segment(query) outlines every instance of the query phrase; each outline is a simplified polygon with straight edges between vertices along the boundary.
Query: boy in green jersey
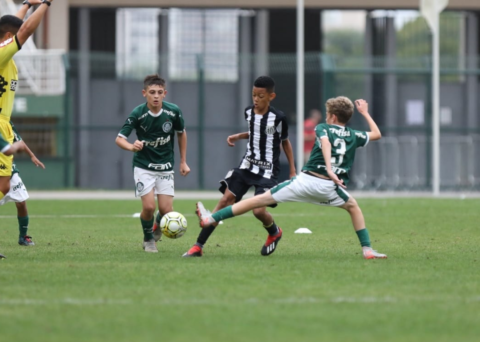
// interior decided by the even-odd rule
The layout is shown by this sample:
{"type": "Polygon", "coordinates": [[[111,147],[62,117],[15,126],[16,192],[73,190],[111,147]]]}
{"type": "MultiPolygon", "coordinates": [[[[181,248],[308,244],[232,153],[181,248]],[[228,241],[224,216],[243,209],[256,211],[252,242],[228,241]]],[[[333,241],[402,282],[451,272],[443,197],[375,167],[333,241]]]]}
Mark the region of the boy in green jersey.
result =
{"type": "Polygon", "coordinates": [[[201,202],[197,202],[197,214],[200,219],[200,227],[207,227],[213,223],[239,215],[256,208],[283,202],[303,202],[326,206],[340,207],[350,214],[355,231],[360,241],[365,259],[388,258],[385,254],[379,253],[372,249],[363,214],[355,199],[344,190],[349,180],[348,173],[353,165],[356,149],[367,145],[369,141],[380,140],[381,132],[371,117],[368,112],[368,103],[363,100],[355,101],[357,109],[366,120],[370,128],[370,132],[357,131],[345,126],[353,115],[354,105],[347,97],[340,97],[329,99],[326,103],[327,113],[326,124],[318,124],[315,130],[317,138],[310,157],[299,176],[282,183],[263,194],[240,202],[212,214],[206,210],[201,202]]]}
{"type": "Polygon", "coordinates": [[[141,197],[142,203],[141,222],[144,235],[143,247],[146,252],[157,253],[156,241],[160,240],[162,234],[159,229],[154,230],[155,196],[157,197],[159,213],[158,218],[169,212],[173,211],[174,183],[174,139],[177,134],[180,153],[180,175],[185,176],[191,171],[186,162],[187,135],[185,130],[182,112],[177,105],[163,101],[167,93],[165,80],[156,75],[150,75],[145,78],[142,93],[147,102],[136,107],[127,119],[116,139],[116,144],[121,148],[128,151],[134,152],[133,163],[134,178],[137,197],[141,197]],[[126,140],[134,129],[138,139],[132,144],[126,140]]]}

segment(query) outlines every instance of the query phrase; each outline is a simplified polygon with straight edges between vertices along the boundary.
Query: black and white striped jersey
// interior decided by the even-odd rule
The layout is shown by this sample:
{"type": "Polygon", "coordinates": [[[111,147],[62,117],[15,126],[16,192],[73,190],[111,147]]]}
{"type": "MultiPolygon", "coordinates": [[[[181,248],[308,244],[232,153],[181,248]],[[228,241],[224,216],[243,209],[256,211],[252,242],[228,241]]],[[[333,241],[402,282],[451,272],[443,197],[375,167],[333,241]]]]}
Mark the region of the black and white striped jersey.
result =
{"type": "Polygon", "coordinates": [[[254,107],[250,106],[245,109],[245,119],[248,125],[249,137],[246,152],[240,164],[240,169],[246,169],[255,174],[257,174],[269,179],[278,177],[280,166],[279,158],[280,154],[280,145],[282,140],[288,139],[288,124],[284,113],[270,106],[268,112],[263,115],[254,114],[254,107]]]}

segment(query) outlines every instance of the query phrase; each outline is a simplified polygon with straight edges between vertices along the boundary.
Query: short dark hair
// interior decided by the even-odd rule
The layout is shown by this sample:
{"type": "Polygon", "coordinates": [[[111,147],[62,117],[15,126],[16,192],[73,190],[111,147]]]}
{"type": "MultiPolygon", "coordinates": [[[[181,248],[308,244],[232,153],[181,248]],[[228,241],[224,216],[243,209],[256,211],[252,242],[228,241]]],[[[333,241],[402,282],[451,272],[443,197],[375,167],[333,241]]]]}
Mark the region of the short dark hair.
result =
{"type": "Polygon", "coordinates": [[[160,86],[164,88],[165,88],[166,84],[166,81],[157,74],[152,74],[154,75],[149,75],[145,77],[144,82],[144,89],[146,90],[149,86],[156,85],[160,86]]]}
{"type": "Polygon", "coordinates": [[[13,34],[16,34],[22,25],[23,24],[23,20],[13,15],[5,15],[0,18],[0,38],[4,38],[5,34],[9,32],[13,34]]]}
{"type": "Polygon", "coordinates": [[[261,76],[257,78],[254,83],[254,87],[261,88],[263,88],[267,90],[267,92],[272,93],[275,91],[275,84],[274,79],[268,76],[261,76]]]}

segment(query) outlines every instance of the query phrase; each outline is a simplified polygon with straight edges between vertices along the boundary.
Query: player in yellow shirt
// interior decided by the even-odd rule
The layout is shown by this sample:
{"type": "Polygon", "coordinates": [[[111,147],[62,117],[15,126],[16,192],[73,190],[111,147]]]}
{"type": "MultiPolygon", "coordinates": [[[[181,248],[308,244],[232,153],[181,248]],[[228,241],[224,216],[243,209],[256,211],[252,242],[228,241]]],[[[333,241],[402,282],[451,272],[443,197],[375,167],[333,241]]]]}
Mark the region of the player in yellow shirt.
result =
{"type": "MultiPolygon", "coordinates": [[[[18,78],[17,68],[13,60],[13,56],[18,52],[26,41],[34,32],[39,25],[47,10],[53,0],[27,0],[16,15],[5,15],[0,18],[0,133],[10,146],[13,142],[14,136],[10,122],[15,94],[17,88],[18,78]],[[23,23],[23,19],[29,7],[39,4],[36,11],[23,23]]],[[[10,188],[10,180],[12,172],[13,156],[6,156],[0,153],[0,200],[7,194],[10,188]]]]}

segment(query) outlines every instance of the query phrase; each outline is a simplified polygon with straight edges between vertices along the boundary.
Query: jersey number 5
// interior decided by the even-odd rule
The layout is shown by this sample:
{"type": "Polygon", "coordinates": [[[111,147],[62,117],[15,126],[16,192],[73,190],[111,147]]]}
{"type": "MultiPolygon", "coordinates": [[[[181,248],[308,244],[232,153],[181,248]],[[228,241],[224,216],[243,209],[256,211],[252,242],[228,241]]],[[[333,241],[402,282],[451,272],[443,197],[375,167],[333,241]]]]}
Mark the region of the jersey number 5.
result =
{"type": "Polygon", "coordinates": [[[336,147],[340,146],[339,148],[335,150],[335,152],[338,156],[338,162],[336,157],[332,157],[331,160],[331,164],[338,167],[343,163],[344,156],[346,152],[346,144],[344,139],[336,139],[334,142],[333,146],[336,147]]]}

